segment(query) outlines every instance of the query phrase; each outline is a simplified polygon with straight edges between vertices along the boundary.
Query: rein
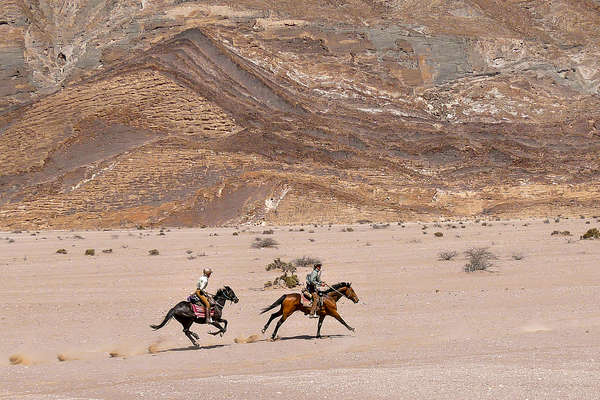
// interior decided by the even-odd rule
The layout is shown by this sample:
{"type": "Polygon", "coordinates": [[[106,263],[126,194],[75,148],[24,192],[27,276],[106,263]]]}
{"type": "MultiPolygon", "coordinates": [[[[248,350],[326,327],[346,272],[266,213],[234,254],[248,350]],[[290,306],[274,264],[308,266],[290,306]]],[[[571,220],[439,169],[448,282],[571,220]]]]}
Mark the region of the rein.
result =
{"type": "Polygon", "coordinates": [[[336,292],[342,296],[343,297],[350,298],[347,296],[343,293],[337,290],[331,286],[329,285],[327,285],[330,289],[336,292]]]}
{"type": "MultiPolygon", "coordinates": [[[[233,302],[233,299],[232,299],[226,295],[222,292],[221,291],[221,295],[225,300],[225,301],[229,300],[229,301],[233,302]]],[[[225,303],[222,305],[220,305],[216,300],[214,305],[217,306],[222,309],[224,308],[225,304],[225,303]]],[[[211,297],[212,296],[214,300],[215,298],[216,295],[212,295],[211,293],[211,297]]]]}

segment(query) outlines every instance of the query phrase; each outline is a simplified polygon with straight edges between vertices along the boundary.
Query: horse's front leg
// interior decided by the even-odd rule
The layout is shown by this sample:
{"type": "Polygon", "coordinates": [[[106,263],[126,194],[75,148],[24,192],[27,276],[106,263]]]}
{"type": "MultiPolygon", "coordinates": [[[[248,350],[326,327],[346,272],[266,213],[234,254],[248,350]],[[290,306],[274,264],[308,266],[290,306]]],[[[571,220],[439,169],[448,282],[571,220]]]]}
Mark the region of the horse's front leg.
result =
{"type": "Polygon", "coordinates": [[[320,331],[321,333],[321,329],[323,321],[326,315],[320,315],[319,318],[318,324],[318,328],[316,338],[320,338],[322,337],[320,331]]]}
{"type": "Polygon", "coordinates": [[[223,323],[223,332],[222,332],[223,334],[226,333],[228,324],[228,321],[224,319],[221,319],[218,321],[223,323]]]}
{"type": "Polygon", "coordinates": [[[217,321],[213,321],[210,325],[211,325],[219,329],[218,331],[210,332],[211,331],[207,332],[212,335],[216,335],[219,334],[222,336],[224,332],[225,332],[223,328],[217,321]]]}
{"type": "Polygon", "coordinates": [[[217,327],[221,330],[220,331],[212,333],[215,334],[215,335],[220,333],[221,337],[225,332],[226,334],[227,329],[228,321],[224,319],[219,318],[217,321],[213,322],[213,326],[217,327]],[[223,323],[223,327],[222,327],[218,324],[219,323],[223,323]],[[215,322],[219,322],[216,324],[215,323],[215,322]]]}
{"type": "Polygon", "coordinates": [[[328,310],[330,315],[336,319],[342,324],[349,330],[353,332],[355,331],[355,329],[348,325],[344,320],[339,314],[336,310],[328,310]]]}

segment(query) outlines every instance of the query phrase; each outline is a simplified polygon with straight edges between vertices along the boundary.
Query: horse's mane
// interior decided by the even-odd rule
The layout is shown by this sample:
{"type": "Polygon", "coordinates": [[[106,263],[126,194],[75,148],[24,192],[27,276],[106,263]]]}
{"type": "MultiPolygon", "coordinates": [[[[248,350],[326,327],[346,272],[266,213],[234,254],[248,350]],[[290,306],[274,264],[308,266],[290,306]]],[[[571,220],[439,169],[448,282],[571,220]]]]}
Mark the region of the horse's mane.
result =
{"type": "Polygon", "coordinates": [[[226,287],[220,288],[218,289],[214,296],[215,297],[219,297],[219,296],[223,297],[227,296],[223,293],[228,289],[230,290],[230,287],[228,286],[224,286],[226,287]]]}
{"type": "Polygon", "coordinates": [[[350,287],[350,283],[346,282],[340,282],[333,285],[323,293],[329,293],[333,291],[339,289],[343,287],[350,287]]]}

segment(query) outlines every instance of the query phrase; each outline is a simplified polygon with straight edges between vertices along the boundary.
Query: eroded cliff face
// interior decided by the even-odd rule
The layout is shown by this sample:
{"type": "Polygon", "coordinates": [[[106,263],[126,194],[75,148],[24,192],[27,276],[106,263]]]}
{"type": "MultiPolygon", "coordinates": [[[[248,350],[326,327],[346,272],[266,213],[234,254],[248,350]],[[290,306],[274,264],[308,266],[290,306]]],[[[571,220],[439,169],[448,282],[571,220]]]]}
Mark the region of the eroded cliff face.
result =
{"type": "Polygon", "coordinates": [[[598,213],[600,136],[600,3],[590,0],[496,2],[484,0],[446,1],[225,1],[217,3],[186,1],[3,1],[0,13],[0,228],[95,227],[146,225],[213,225],[268,221],[273,223],[338,222],[486,215],[501,216],[598,213]]]}

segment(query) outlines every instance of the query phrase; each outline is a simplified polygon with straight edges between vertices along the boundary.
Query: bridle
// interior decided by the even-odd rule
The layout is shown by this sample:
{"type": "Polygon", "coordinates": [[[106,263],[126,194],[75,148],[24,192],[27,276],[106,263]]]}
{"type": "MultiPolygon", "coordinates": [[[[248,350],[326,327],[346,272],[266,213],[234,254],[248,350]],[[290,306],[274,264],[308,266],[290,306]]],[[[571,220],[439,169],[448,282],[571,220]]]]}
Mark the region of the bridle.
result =
{"type": "MultiPolygon", "coordinates": [[[[230,300],[233,304],[234,300],[234,299],[230,297],[222,290],[221,289],[220,294],[218,297],[221,298],[221,297],[225,299],[225,301],[230,300]]],[[[225,303],[222,305],[215,301],[215,304],[213,305],[220,307],[218,308],[223,308],[225,304],[225,303]]],[[[213,296],[213,298],[217,297],[215,293],[215,295],[211,295],[213,296]]]]}

